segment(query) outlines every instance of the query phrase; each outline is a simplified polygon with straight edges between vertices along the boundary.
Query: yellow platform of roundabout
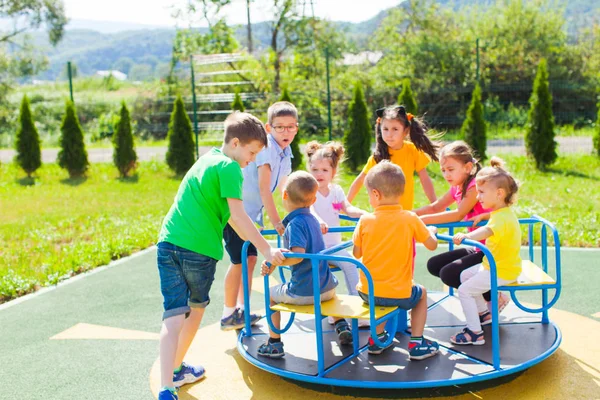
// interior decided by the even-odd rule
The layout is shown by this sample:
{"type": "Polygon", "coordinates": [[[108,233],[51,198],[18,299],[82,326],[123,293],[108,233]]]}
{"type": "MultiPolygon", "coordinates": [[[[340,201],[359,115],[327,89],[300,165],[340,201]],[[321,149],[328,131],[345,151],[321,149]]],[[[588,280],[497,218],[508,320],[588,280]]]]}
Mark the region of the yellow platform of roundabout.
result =
{"type": "MultiPolygon", "coordinates": [[[[551,357],[525,371],[508,382],[486,382],[490,387],[480,390],[456,390],[464,393],[448,397],[434,397],[443,399],[600,399],[600,322],[571,313],[551,308],[549,313],[550,319],[559,326],[562,333],[562,342],[559,349],[551,357]]],[[[358,393],[363,397],[351,396],[347,388],[340,396],[327,387],[314,386],[307,388],[264,371],[247,362],[238,352],[236,347],[237,339],[236,332],[222,332],[218,323],[200,329],[186,357],[189,362],[202,364],[206,369],[206,377],[202,381],[180,388],[179,399],[190,399],[283,399],[287,400],[348,399],[381,397],[394,398],[394,393],[388,390],[384,393],[362,389],[358,393]]],[[[152,392],[156,398],[160,387],[159,359],[157,359],[150,372],[149,381],[152,392]]],[[[411,390],[397,391],[398,398],[411,398],[411,390]]],[[[419,389],[420,396],[433,397],[437,392],[419,389]]]]}

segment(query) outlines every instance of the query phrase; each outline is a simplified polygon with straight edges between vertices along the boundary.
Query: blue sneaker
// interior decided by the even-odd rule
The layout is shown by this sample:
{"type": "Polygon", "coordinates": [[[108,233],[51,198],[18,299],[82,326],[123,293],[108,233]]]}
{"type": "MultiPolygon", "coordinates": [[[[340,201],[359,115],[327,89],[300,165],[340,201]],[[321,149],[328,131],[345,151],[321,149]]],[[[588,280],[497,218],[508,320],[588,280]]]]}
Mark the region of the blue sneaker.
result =
{"type": "Polygon", "coordinates": [[[186,384],[193,383],[203,378],[204,378],[205,370],[202,366],[192,366],[184,362],[182,364],[181,369],[178,373],[174,373],[173,378],[173,382],[175,387],[179,387],[186,384]]]}
{"type": "Polygon", "coordinates": [[[417,342],[410,342],[408,347],[409,351],[409,360],[422,360],[431,357],[435,355],[439,352],[439,345],[437,342],[433,341],[423,338],[420,344],[417,342]]]}
{"type": "Polygon", "coordinates": [[[168,389],[164,389],[160,391],[158,395],[158,400],[178,400],[178,396],[177,392],[174,393],[172,392],[168,389]]]}
{"type": "MultiPolygon", "coordinates": [[[[391,341],[389,345],[385,347],[381,347],[375,344],[374,340],[370,337],[369,336],[368,345],[369,343],[368,349],[368,353],[371,354],[377,355],[382,353],[382,352],[388,348],[393,346],[393,340],[391,341]]],[[[380,342],[385,342],[389,339],[389,335],[387,331],[382,332],[384,333],[378,334],[378,338],[380,342]]]]}
{"type": "MultiPolygon", "coordinates": [[[[245,320],[244,311],[239,309],[235,309],[233,313],[228,317],[221,319],[220,326],[222,331],[227,331],[241,329],[245,326],[245,320]]],[[[251,326],[256,324],[262,317],[262,316],[255,314],[250,314],[250,322],[251,326]]]]}

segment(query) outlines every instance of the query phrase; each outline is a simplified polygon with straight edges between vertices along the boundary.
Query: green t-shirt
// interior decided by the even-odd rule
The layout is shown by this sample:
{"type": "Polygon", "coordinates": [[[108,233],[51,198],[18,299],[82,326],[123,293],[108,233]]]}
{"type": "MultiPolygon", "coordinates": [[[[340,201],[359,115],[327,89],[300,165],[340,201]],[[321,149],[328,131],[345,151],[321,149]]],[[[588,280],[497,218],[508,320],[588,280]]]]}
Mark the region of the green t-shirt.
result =
{"type": "Polygon", "coordinates": [[[199,158],[182,180],[172,206],[164,219],[159,236],[159,242],[165,241],[192,251],[219,260],[223,258],[223,230],[230,217],[230,212],[226,198],[242,199],[243,174],[239,164],[235,161],[224,155],[220,149],[214,148],[206,154],[199,158]]]}

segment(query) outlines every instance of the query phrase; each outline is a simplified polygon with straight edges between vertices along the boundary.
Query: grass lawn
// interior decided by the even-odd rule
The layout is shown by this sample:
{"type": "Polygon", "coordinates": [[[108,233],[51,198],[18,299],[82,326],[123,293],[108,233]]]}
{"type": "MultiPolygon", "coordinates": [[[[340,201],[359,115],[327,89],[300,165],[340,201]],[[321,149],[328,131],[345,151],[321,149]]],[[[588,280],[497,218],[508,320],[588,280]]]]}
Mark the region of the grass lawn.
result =
{"type": "MultiPolygon", "coordinates": [[[[54,164],[46,164],[39,170],[35,181],[31,181],[13,164],[0,164],[0,208],[2,215],[0,222],[0,302],[28,293],[39,287],[54,283],[149,246],[155,242],[162,219],[170,206],[180,181],[160,162],[143,162],[134,178],[119,180],[116,169],[111,164],[93,164],[86,179],[72,181],[66,178],[67,173],[54,164]]],[[[516,210],[521,217],[536,213],[555,223],[560,231],[563,246],[600,247],[600,160],[591,156],[572,156],[560,158],[549,172],[539,173],[525,157],[507,156],[508,167],[523,184],[516,210]]],[[[443,194],[448,188],[440,173],[437,165],[432,165],[430,172],[438,194],[443,194]]],[[[340,184],[347,189],[354,177],[343,170],[340,176],[340,184]]],[[[420,187],[416,187],[415,206],[425,204],[425,197],[420,187]]],[[[358,206],[368,209],[366,194],[362,191],[355,202],[358,206]]]]}

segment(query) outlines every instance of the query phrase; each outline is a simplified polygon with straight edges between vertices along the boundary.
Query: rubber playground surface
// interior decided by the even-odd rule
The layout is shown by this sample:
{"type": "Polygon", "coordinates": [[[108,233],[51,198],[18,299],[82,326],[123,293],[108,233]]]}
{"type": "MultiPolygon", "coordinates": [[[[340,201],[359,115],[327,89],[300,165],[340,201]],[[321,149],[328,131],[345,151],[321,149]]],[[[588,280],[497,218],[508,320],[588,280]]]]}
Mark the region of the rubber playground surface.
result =
{"type": "MultiPolygon", "coordinates": [[[[0,398],[13,399],[154,399],[158,388],[158,334],[161,322],[162,305],[155,259],[155,249],[151,248],[125,259],[63,283],[56,288],[39,292],[0,306],[0,398]]],[[[235,332],[221,332],[218,325],[223,305],[223,278],[227,268],[227,262],[219,263],[211,294],[211,303],[187,358],[190,362],[203,364],[207,371],[206,378],[194,385],[184,386],[179,399],[287,399],[406,398],[505,399],[600,399],[600,273],[600,250],[563,249],[563,291],[560,299],[550,313],[550,317],[562,329],[563,341],[557,352],[548,359],[511,379],[468,386],[442,389],[390,391],[356,390],[302,385],[274,376],[251,365],[237,353],[235,332]]],[[[426,272],[425,263],[429,254],[422,248],[418,248],[415,280],[432,290],[442,290],[441,283],[426,272]]],[[[255,275],[255,291],[252,298],[252,310],[263,310],[262,280],[255,275]]],[[[540,304],[540,294],[536,292],[518,295],[526,302],[540,304]]]]}

